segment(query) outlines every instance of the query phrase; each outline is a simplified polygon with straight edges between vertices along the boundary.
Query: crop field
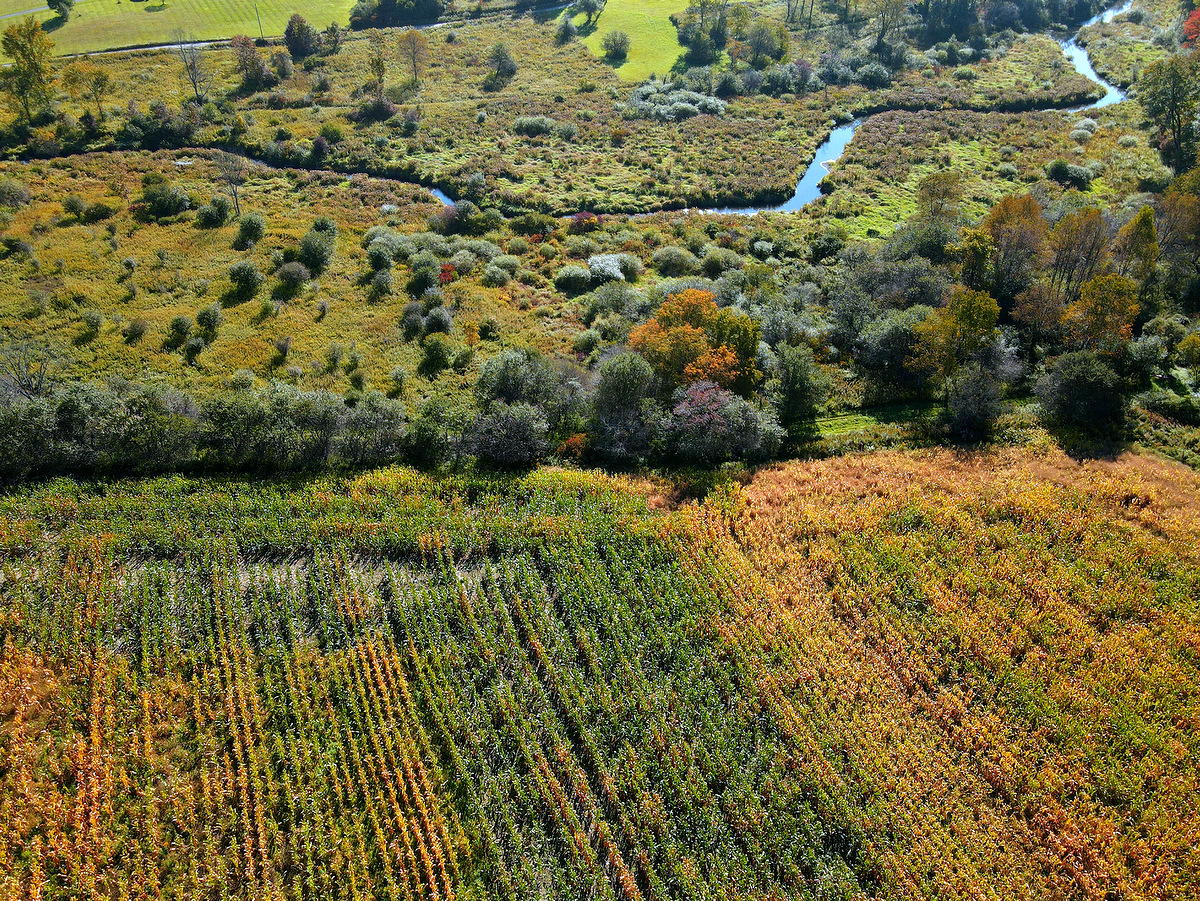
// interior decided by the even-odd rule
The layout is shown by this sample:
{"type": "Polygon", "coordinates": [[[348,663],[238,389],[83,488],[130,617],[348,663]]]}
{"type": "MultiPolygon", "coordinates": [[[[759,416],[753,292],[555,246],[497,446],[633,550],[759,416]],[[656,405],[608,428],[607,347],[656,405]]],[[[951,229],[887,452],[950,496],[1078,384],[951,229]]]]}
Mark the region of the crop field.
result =
{"type": "MultiPolygon", "coordinates": [[[[676,29],[669,19],[672,14],[682,13],[687,4],[678,0],[609,0],[584,38],[584,43],[598,56],[605,55],[600,45],[604,35],[613,30],[623,31],[630,36],[631,46],[628,58],[615,69],[622,79],[629,81],[641,81],[653,74],[666,75],[684,51],[678,40],[676,29]]],[[[586,25],[586,16],[575,16],[577,26],[586,25]]]]}
{"type": "MultiPolygon", "coordinates": [[[[153,45],[172,42],[177,29],[197,40],[216,40],[242,34],[258,37],[260,33],[268,37],[281,35],[290,16],[297,11],[296,3],[283,0],[212,0],[79,0],[66,23],[62,24],[54,13],[27,0],[4,0],[0,5],[0,18],[32,11],[50,30],[58,54],[81,53],[120,47],[153,45]]],[[[348,0],[318,0],[303,4],[303,15],[323,27],[333,20],[345,26],[353,3],[348,0]]]]}
{"type": "Polygon", "coordinates": [[[513,480],[437,479],[402,469],[287,484],[162,479],[95,487],[61,480],[0,495],[0,787],[0,890],[6,898],[614,898],[1195,897],[1197,890],[1197,649],[1200,645],[1197,476],[1145,457],[1082,466],[1050,450],[1011,450],[992,455],[894,453],[775,467],[672,513],[655,485],[552,470],[513,480]]]}

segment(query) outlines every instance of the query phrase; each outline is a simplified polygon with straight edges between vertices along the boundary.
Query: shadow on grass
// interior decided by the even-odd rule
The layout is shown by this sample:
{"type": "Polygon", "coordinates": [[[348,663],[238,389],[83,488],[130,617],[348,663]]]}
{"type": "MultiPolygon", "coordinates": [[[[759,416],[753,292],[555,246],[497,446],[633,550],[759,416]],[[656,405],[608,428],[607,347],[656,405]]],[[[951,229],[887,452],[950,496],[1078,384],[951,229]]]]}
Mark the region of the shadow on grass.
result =
{"type": "Polygon", "coordinates": [[[1113,461],[1130,449],[1130,444],[1123,432],[1090,432],[1074,427],[1048,425],[1047,429],[1065,453],[1078,463],[1094,460],[1113,461]]]}

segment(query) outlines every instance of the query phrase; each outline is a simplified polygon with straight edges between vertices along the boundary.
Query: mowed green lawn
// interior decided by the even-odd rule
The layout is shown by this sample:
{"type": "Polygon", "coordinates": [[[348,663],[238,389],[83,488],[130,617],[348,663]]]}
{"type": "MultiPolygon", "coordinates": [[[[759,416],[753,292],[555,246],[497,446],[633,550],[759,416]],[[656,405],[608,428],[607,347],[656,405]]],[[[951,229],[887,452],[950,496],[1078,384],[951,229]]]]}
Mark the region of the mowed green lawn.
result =
{"type": "MultiPolygon", "coordinates": [[[[260,34],[254,0],[141,0],[78,0],[67,23],[58,27],[58,17],[44,8],[38,10],[38,0],[0,0],[0,28],[17,21],[16,15],[32,11],[50,32],[57,54],[65,54],[171,42],[177,28],[199,40],[214,40],[244,33],[257,38],[260,34]]],[[[269,37],[282,34],[291,15],[299,10],[315,27],[323,28],[334,20],[345,27],[353,0],[258,0],[258,12],[261,17],[262,33],[269,37]]]]}
{"type": "MultiPolygon", "coordinates": [[[[582,40],[598,57],[604,55],[601,45],[602,37],[611,30],[627,32],[631,40],[631,48],[627,60],[615,70],[623,80],[642,81],[654,72],[660,75],[667,73],[684,50],[679,42],[676,30],[668,18],[671,14],[685,11],[688,0],[609,0],[596,20],[594,31],[582,40]]],[[[582,27],[587,18],[581,15],[575,18],[576,25],[582,27]]]]}

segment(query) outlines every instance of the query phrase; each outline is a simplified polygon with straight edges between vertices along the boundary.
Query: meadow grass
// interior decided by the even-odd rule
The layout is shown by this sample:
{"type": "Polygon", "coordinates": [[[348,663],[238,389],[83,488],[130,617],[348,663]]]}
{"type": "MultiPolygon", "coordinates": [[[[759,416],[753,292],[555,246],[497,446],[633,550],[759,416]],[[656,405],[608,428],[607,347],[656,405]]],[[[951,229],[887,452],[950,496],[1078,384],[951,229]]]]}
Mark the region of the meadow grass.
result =
{"type": "MultiPolygon", "coordinates": [[[[268,226],[265,238],[248,251],[232,249],[236,225],[199,229],[188,215],[162,224],[139,221],[135,208],[143,172],[160,171],[200,202],[221,191],[203,154],[181,152],[149,155],[94,154],[66,161],[1,164],[0,174],[30,184],[34,198],[28,207],[6,215],[6,234],[29,241],[30,256],[12,255],[0,263],[0,333],[35,334],[62,350],[70,365],[64,375],[79,379],[121,377],[153,381],[203,393],[222,388],[235,370],[247,368],[263,379],[281,379],[328,390],[346,391],[348,372],[327,366],[326,355],[333,344],[358,355],[369,387],[388,390],[391,371],[398,366],[412,375],[410,400],[423,395],[457,393],[473,384],[479,363],[501,345],[480,341],[469,366],[428,380],[415,377],[423,351],[419,343],[406,340],[398,321],[409,298],[403,291],[406,269],[398,268],[396,294],[374,300],[359,282],[367,267],[359,238],[368,227],[391,221],[399,231],[420,231],[440,205],[420,186],[364,178],[255,168],[241,192],[242,211],[262,214],[268,226]],[[269,273],[272,253],[293,247],[317,215],[334,216],[341,230],[331,267],[299,295],[264,313],[275,280],[270,280],[255,298],[239,303],[228,298],[228,266],[245,259],[269,273]],[[171,319],[223,300],[223,318],[216,340],[190,365],[165,341],[171,319]],[[61,199],[72,192],[88,203],[103,202],[117,210],[106,222],[82,226],[62,214],[61,199]],[[148,324],[144,338],[127,342],[122,331],[134,319],[148,324]],[[84,311],[97,310],[105,321],[94,335],[82,327],[84,311]],[[287,359],[278,360],[275,341],[292,338],[287,359]],[[383,204],[396,205],[396,213],[381,213],[383,204]]],[[[491,316],[499,322],[502,341],[536,346],[548,352],[565,353],[578,326],[573,305],[547,288],[513,282],[502,289],[484,287],[473,277],[448,286],[446,302],[455,307],[455,328],[450,337],[457,351],[466,349],[463,327],[491,316]],[[528,312],[544,306],[546,316],[528,312]]],[[[524,265],[537,269],[543,258],[532,253],[524,265]]]]}
{"type": "Polygon", "coordinates": [[[0,0],[0,17],[12,16],[36,9],[35,15],[51,33],[56,52],[61,55],[89,52],[121,47],[153,45],[171,42],[176,31],[180,29],[189,37],[198,40],[218,40],[238,34],[281,36],[291,15],[299,10],[315,27],[323,27],[333,20],[345,25],[353,3],[349,0],[309,0],[303,4],[288,0],[259,0],[257,5],[251,0],[80,0],[65,25],[45,7],[38,9],[35,0],[0,0]]]}
{"type": "MultiPolygon", "coordinates": [[[[625,62],[615,68],[619,76],[626,81],[641,81],[653,74],[663,75],[669,71],[684,50],[679,42],[675,27],[669,20],[670,15],[683,12],[686,6],[684,0],[610,0],[595,21],[592,29],[582,40],[598,57],[605,55],[600,45],[604,35],[613,30],[624,31],[631,39],[630,52],[625,62]]],[[[577,25],[583,27],[585,16],[577,16],[575,20],[577,25]]]]}
{"type": "Polygon", "coordinates": [[[1002,196],[1036,187],[1052,200],[1071,207],[1115,204],[1167,175],[1156,153],[1144,139],[1128,147],[1120,144],[1122,137],[1139,132],[1140,107],[1134,101],[1078,113],[1051,111],[1020,113],[981,113],[962,111],[887,112],[871,118],[857,133],[826,182],[831,193],[809,208],[810,215],[836,218],[855,236],[885,236],[915,213],[920,182],[935,171],[955,170],[968,174],[967,193],[960,211],[967,220],[977,217],[1002,196]],[[1057,157],[1092,169],[1096,174],[1086,192],[1065,189],[1045,176],[1045,167],[1057,157]],[[1080,144],[1072,135],[1085,117],[1099,122],[1092,136],[1080,144]]]}
{"type": "Polygon", "coordinates": [[[829,416],[818,417],[815,421],[816,433],[822,438],[839,438],[873,430],[883,426],[912,421],[927,413],[933,408],[932,404],[902,404],[883,407],[871,408],[829,416]]]}

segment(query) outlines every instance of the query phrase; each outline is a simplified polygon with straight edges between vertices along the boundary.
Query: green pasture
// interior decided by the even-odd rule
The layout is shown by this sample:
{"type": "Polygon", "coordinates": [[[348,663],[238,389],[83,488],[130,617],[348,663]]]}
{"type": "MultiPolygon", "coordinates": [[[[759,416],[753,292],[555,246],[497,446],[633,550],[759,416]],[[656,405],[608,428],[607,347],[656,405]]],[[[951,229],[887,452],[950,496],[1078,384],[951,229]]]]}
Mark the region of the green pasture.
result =
{"type": "Polygon", "coordinates": [[[652,74],[664,74],[669,71],[684,50],[678,40],[676,29],[669,19],[670,15],[684,11],[687,5],[686,0],[609,0],[590,28],[585,28],[586,16],[575,16],[575,23],[580,29],[583,42],[598,56],[603,57],[601,42],[604,35],[615,30],[626,32],[631,38],[631,47],[627,60],[615,70],[621,78],[628,81],[642,81],[652,74]]]}
{"type": "Polygon", "coordinates": [[[17,15],[33,13],[43,23],[53,40],[57,54],[80,53],[123,47],[170,43],[177,29],[198,40],[216,40],[242,33],[257,37],[261,34],[267,36],[281,36],[291,15],[299,10],[315,27],[322,28],[334,21],[346,25],[353,0],[307,0],[302,5],[293,0],[257,0],[257,14],[254,0],[79,0],[66,24],[35,0],[0,0],[0,25],[16,21],[17,15]]]}
{"type": "Polygon", "coordinates": [[[840,438],[879,428],[880,426],[910,423],[928,414],[936,406],[931,403],[919,403],[915,404],[895,404],[865,409],[817,418],[815,422],[815,436],[822,438],[840,438]]]}

